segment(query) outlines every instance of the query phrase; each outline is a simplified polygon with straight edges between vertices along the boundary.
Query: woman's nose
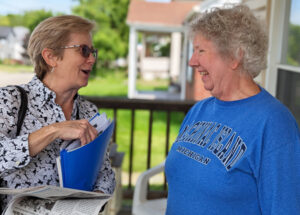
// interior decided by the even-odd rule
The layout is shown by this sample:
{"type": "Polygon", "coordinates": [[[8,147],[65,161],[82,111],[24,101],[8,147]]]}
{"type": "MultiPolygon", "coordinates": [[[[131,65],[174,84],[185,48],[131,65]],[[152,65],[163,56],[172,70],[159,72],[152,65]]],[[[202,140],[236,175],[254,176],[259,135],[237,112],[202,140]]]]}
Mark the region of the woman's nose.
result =
{"type": "Polygon", "coordinates": [[[190,67],[194,67],[197,66],[197,62],[195,54],[193,52],[193,54],[189,61],[189,65],[190,67]]]}
{"type": "Polygon", "coordinates": [[[95,56],[91,53],[90,54],[88,58],[87,57],[87,62],[90,63],[94,64],[96,61],[97,60],[95,56]]]}

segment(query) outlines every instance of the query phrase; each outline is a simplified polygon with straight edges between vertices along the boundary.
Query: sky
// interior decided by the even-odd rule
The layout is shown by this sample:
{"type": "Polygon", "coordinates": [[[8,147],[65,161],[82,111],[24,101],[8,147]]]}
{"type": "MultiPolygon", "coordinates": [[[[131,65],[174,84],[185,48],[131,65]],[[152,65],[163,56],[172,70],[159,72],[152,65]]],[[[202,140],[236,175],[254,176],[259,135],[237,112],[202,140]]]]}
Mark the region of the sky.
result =
{"type": "Polygon", "coordinates": [[[71,12],[71,7],[74,6],[78,5],[78,2],[73,0],[0,0],[0,15],[6,15],[10,13],[15,14],[19,14],[25,12],[23,11],[31,10],[35,10],[44,9],[47,11],[51,10],[53,12],[62,12],[66,14],[70,14],[71,12]]]}
{"type": "Polygon", "coordinates": [[[300,1],[298,0],[292,0],[291,9],[290,17],[290,21],[293,25],[294,24],[300,25],[300,1]]]}

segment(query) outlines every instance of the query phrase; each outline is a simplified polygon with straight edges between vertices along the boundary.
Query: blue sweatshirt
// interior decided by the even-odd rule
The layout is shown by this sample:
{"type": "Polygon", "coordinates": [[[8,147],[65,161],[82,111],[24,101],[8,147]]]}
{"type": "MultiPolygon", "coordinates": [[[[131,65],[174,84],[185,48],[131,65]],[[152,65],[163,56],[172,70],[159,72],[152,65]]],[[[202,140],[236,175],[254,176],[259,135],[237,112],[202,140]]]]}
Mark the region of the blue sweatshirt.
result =
{"type": "Polygon", "coordinates": [[[230,215],[282,215],[295,215],[300,214],[300,138],[299,129],[294,118],[287,108],[262,88],[259,94],[245,99],[229,102],[221,101],[213,97],[201,101],[194,105],[185,118],[181,126],[179,134],[171,149],[166,161],[165,170],[169,189],[166,215],[230,215]]]}

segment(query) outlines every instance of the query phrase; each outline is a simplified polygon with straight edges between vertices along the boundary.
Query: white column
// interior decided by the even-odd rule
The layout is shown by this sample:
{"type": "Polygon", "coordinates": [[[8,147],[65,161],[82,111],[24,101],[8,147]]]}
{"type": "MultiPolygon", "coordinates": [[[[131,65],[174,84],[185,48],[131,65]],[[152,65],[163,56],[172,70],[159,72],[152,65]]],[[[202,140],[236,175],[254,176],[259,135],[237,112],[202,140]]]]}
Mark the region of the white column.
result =
{"type": "Polygon", "coordinates": [[[136,96],[136,91],[137,65],[137,33],[135,28],[134,27],[130,27],[129,44],[129,56],[128,75],[128,98],[134,98],[135,94],[136,96]]]}
{"type": "Polygon", "coordinates": [[[170,74],[171,80],[177,80],[179,77],[180,72],[181,52],[181,37],[182,37],[180,32],[174,32],[171,34],[171,38],[170,63],[170,74]]]}
{"type": "Polygon", "coordinates": [[[183,46],[182,54],[181,67],[180,77],[181,85],[181,92],[180,99],[183,100],[186,98],[186,76],[187,66],[188,58],[187,60],[188,43],[188,32],[186,28],[185,28],[183,32],[184,37],[183,46]]]}
{"type": "Polygon", "coordinates": [[[266,76],[266,83],[265,87],[267,91],[268,91],[274,96],[276,96],[277,80],[278,70],[277,66],[283,61],[283,57],[287,57],[282,53],[287,49],[283,45],[283,41],[287,40],[287,34],[284,30],[285,25],[289,26],[288,25],[288,13],[290,4],[290,0],[278,1],[272,0],[271,5],[271,11],[269,37],[268,63],[267,67],[266,76]]]}

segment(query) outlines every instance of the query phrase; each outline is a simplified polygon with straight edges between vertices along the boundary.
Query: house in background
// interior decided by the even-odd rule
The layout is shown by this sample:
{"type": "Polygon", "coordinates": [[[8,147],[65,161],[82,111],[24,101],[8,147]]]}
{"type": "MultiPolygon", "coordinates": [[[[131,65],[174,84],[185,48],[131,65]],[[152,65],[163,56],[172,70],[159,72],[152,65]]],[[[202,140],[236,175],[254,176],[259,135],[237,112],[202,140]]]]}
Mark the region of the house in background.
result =
{"type": "Polygon", "coordinates": [[[21,26],[12,27],[4,26],[0,26],[0,59],[3,60],[7,60],[7,59],[20,63],[26,63],[28,62],[28,58],[26,54],[26,50],[24,46],[27,37],[29,33],[29,29],[26,28],[21,26]]]}
{"type": "Polygon", "coordinates": [[[185,21],[199,5],[199,1],[171,1],[162,3],[140,0],[131,0],[127,17],[127,23],[130,28],[129,55],[129,71],[128,98],[170,99],[185,99],[185,76],[183,72],[186,68],[188,40],[187,29],[184,23],[185,21]],[[137,72],[139,68],[142,77],[147,79],[160,78],[168,78],[172,84],[169,92],[139,92],[136,87],[137,72]],[[155,55],[150,49],[155,43],[159,49],[159,44],[165,48],[169,48],[168,56],[155,55]],[[137,44],[139,34],[141,37],[142,48],[138,54],[137,44]]]}

